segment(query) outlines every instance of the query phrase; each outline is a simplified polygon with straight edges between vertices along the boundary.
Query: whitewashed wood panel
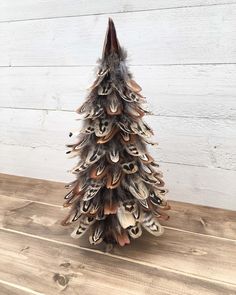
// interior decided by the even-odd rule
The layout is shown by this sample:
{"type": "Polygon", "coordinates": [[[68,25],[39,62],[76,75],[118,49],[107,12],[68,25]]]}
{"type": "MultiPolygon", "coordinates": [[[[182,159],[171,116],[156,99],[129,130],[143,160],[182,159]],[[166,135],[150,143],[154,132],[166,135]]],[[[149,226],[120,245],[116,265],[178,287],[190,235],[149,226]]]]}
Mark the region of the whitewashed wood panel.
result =
{"type": "Polygon", "coordinates": [[[170,199],[197,204],[234,210],[236,210],[235,194],[236,188],[236,171],[230,170],[225,170],[207,167],[199,167],[162,163],[161,166],[165,176],[167,185],[170,190],[169,195],[170,199]]]}
{"type": "Polygon", "coordinates": [[[0,66],[9,66],[10,64],[10,54],[6,53],[9,51],[9,48],[11,37],[9,33],[9,24],[7,23],[2,23],[0,27],[0,66]]]}
{"type": "MultiPolygon", "coordinates": [[[[153,128],[156,134],[153,141],[158,140],[159,144],[158,150],[152,150],[152,154],[156,157],[157,161],[161,161],[202,166],[206,166],[219,167],[227,169],[236,169],[236,159],[235,154],[227,153],[223,152],[225,144],[233,146],[236,139],[236,121],[228,120],[215,120],[174,117],[151,116],[145,119],[153,128]],[[221,151],[217,151],[219,146],[221,151]]],[[[0,109],[0,126],[1,142],[9,145],[13,145],[17,148],[19,146],[25,146],[34,148],[41,147],[46,147],[65,151],[65,144],[71,142],[68,136],[69,131],[76,129],[80,127],[80,122],[74,119],[79,117],[73,112],[51,111],[12,109],[0,109]]]]}
{"type": "Polygon", "coordinates": [[[68,112],[77,108],[83,101],[87,88],[93,79],[92,67],[101,53],[108,16],[113,17],[121,44],[127,48],[132,71],[137,81],[142,87],[151,109],[160,116],[146,118],[156,133],[155,139],[160,143],[158,148],[150,151],[162,165],[172,199],[232,209],[236,206],[234,199],[236,188],[235,184],[236,156],[235,148],[236,136],[236,88],[235,84],[236,78],[236,36],[234,30],[236,23],[236,1],[170,0],[153,1],[115,0],[92,1],[60,0],[21,0],[2,0],[0,4],[0,67],[0,114],[0,172],[64,181],[74,178],[65,172],[73,167],[75,160],[68,160],[65,154],[65,144],[69,142],[68,132],[80,125],[74,112],[68,112]]]}
{"type": "MultiPolygon", "coordinates": [[[[215,137],[210,137],[209,140],[209,144],[212,157],[211,159],[212,159],[213,166],[218,167],[224,167],[228,169],[235,170],[236,170],[236,139],[226,138],[223,140],[219,138],[215,137]]],[[[224,130],[222,133],[223,134],[224,130]]]]}
{"type": "MultiPolygon", "coordinates": [[[[147,98],[148,105],[157,115],[172,116],[218,118],[236,119],[236,65],[178,65],[174,66],[130,66],[134,76],[143,89],[143,93],[147,98]]],[[[61,110],[75,110],[82,102],[85,98],[87,89],[94,79],[93,67],[25,67],[21,68],[13,67],[8,68],[0,68],[0,107],[21,108],[27,108],[61,110]]]]}
{"type": "Polygon", "coordinates": [[[62,150],[64,149],[67,142],[68,136],[70,131],[80,127],[80,122],[75,120],[78,116],[73,112],[65,112],[51,111],[35,110],[13,109],[0,109],[0,127],[1,141],[7,144],[28,146],[32,148],[42,146],[62,150]]]}
{"type": "Polygon", "coordinates": [[[75,159],[68,159],[65,155],[64,151],[42,146],[41,147],[33,148],[24,146],[20,146],[8,145],[0,143],[0,169],[1,173],[5,173],[14,175],[27,176],[37,178],[52,180],[69,181],[74,179],[74,175],[67,172],[75,165],[76,161],[75,159]]]}
{"type": "Polygon", "coordinates": [[[145,0],[147,1],[139,0],[104,0],[100,1],[88,0],[59,0],[61,1],[53,0],[20,0],[22,1],[14,0],[2,0],[0,3],[0,21],[7,21],[40,18],[63,17],[81,15],[96,14],[119,13],[130,11],[149,10],[157,9],[176,8],[196,6],[203,6],[220,4],[235,3],[233,0],[157,0],[145,0]]]}
{"type": "Polygon", "coordinates": [[[192,118],[168,117],[152,117],[147,118],[146,120],[155,130],[157,140],[160,144],[157,150],[152,152],[159,161],[169,162],[201,166],[216,167],[220,168],[236,170],[236,155],[235,151],[236,135],[236,121],[228,120],[220,120],[192,118]]]}
{"type": "Polygon", "coordinates": [[[4,68],[0,68],[0,107],[23,108],[46,109],[57,110],[55,109],[70,110],[75,110],[78,106],[85,99],[86,91],[89,85],[90,80],[92,83],[93,73],[93,69],[89,67],[24,67],[8,67],[4,68]]]}
{"type": "MultiPolygon", "coordinates": [[[[234,31],[236,24],[236,5],[213,5],[211,6],[149,11],[126,13],[112,15],[116,24],[121,44],[129,50],[130,58],[133,65],[204,63],[236,63],[236,35],[234,31]]],[[[6,43],[10,37],[10,41],[5,48],[1,49],[1,59],[4,64],[8,63],[20,66],[29,65],[33,66],[38,65],[92,65],[100,54],[107,24],[107,15],[91,16],[55,19],[8,23],[8,30],[2,31],[6,23],[0,24],[0,29],[3,33],[1,42],[6,43]]]]}
{"type": "MultiPolygon", "coordinates": [[[[235,196],[236,186],[235,181],[236,175],[236,171],[225,170],[221,169],[183,165],[177,164],[161,163],[160,167],[164,174],[166,185],[170,191],[168,195],[169,199],[182,201],[216,207],[219,207],[233,210],[236,209],[235,196]]],[[[4,173],[53,180],[66,182],[74,180],[74,176],[66,172],[74,164],[75,160],[66,160],[62,152],[51,148],[41,147],[33,149],[29,147],[15,146],[0,144],[0,171],[4,173]]]]}

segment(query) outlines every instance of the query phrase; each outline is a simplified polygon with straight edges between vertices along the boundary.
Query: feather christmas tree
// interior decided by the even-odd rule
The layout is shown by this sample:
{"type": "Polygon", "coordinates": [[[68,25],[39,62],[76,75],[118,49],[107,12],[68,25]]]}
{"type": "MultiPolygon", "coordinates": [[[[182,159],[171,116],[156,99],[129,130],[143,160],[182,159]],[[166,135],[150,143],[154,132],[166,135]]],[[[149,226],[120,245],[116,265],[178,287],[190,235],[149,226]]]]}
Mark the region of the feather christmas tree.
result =
{"type": "Polygon", "coordinates": [[[141,236],[143,229],[156,236],[163,234],[163,229],[159,222],[160,219],[167,219],[168,215],[164,212],[170,207],[164,197],[166,191],[162,177],[162,173],[157,169],[158,165],[148,153],[146,145],[151,143],[148,139],[153,133],[151,129],[141,118],[146,114],[151,114],[141,106],[146,100],[140,93],[141,88],[133,79],[126,65],[126,51],[120,47],[113,21],[109,19],[102,57],[99,62],[96,80],[91,87],[87,98],[83,105],[76,111],[80,114],[84,114],[83,126],[79,134],[74,134],[78,139],[77,143],[68,145],[70,154],[79,157],[79,163],[72,171],[76,176],[76,180],[65,186],[70,190],[65,197],[65,207],[71,206],[70,214],[63,220],[62,225],[74,224],[74,230],[71,235],[75,238],[80,237],[89,229],[89,240],[91,244],[98,244],[103,241],[109,244],[118,244],[122,246],[129,244],[131,239],[135,239],[141,236]]]}

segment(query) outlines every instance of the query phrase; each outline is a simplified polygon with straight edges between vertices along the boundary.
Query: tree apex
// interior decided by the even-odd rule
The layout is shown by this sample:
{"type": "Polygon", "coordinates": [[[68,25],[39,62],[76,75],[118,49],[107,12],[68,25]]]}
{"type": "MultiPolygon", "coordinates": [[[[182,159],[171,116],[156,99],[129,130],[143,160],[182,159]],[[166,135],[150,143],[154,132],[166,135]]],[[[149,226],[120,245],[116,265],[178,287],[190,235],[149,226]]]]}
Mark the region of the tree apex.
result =
{"type": "Polygon", "coordinates": [[[111,54],[114,53],[120,55],[121,51],[120,49],[120,45],[118,40],[114,23],[112,19],[112,18],[109,17],[108,21],[108,25],[105,39],[104,43],[103,52],[103,58],[105,58],[111,54]]]}

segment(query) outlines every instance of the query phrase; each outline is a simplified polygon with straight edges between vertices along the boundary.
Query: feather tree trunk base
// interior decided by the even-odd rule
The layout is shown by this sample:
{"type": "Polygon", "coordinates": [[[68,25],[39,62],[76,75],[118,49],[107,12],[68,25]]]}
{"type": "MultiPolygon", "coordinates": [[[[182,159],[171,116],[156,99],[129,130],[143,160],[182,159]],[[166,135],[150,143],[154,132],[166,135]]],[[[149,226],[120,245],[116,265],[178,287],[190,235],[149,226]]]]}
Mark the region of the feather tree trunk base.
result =
{"type": "Polygon", "coordinates": [[[142,235],[143,229],[156,236],[163,234],[163,228],[159,221],[163,219],[168,219],[166,212],[170,207],[165,198],[166,191],[162,177],[162,173],[158,169],[158,165],[147,151],[147,144],[153,144],[149,139],[153,134],[152,129],[142,120],[143,116],[150,113],[143,106],[145,99],[141,94],[141,87],[133,80],[126,64],[126,51],[119,45],[113,21],[110,18],[105,39],[102,58],[100,59],[96,79],[90,89],[87,99],[76,112],[84,116],[82,129],[76,137],[78,142],[67,146],[71,149],[67,153],[78,156],[79,161],[72,171],[76,176],[76,180],[66,185],[69,191],[66,195],[64,206],[71,208],[68,216],[62,221],[63,225],[75,224],[71,237],[80,238],[85,232],[89,231],[89,242],[94,245],[104,242],[108,244],[124,246],[142,235]]]}

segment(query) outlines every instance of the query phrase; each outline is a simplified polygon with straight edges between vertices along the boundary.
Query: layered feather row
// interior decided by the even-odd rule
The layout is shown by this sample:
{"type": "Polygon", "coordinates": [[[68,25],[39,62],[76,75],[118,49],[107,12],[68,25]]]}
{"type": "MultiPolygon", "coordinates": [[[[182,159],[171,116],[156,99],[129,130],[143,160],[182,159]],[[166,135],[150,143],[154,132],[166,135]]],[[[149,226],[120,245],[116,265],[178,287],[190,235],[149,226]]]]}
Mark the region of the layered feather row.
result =
{"type": "Polygon", "coordinates": [[[89,240],[91,244],[98,244],[103,242],[122,245],[129,244],[131,239],[135,239],[141,236],[143,229],[156,236],[162,235],[163,229],[158,220],[169,218],[165,211],[170,208],[164,197],[166,192],[162,178],[162,174],[158,169],[158,165],[147,151],[146,144],[150,143],[148,139],[153,133],[151,128],[143,121],[142,117],[149,112],[142,107],[145,98],[140,94],[141,88],[133,79],[125,63],[126,57],[125,51],[120,47],[113,22],[109,18],[109,25],[104,45],[103,56],[99,63],[96,80],[91,87],[87,99],[77,112],[84,116],[83,127],[79,132],[74,134],[79,141],[67,146],[71,149],[67,152],[72,156],[79,157],[79,163],[71,170],[76,176],[76,180],[66,186],[69,190],[65,197],[65,207],[71,207],[70,214],[63,220],[62,225],[75,224],[71,237],[78,238],[89,230],[89,240]]]}

